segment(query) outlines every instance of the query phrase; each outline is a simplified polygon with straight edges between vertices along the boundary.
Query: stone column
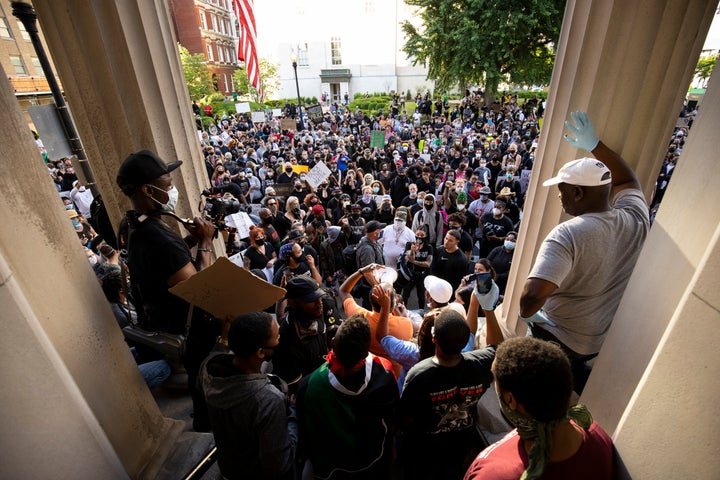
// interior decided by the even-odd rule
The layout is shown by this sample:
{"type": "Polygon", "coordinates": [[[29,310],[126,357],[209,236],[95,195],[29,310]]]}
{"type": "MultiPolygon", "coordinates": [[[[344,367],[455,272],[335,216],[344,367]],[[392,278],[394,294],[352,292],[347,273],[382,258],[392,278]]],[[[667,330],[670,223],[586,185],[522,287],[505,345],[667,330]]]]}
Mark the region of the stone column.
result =
{"type": "Polygon", "coordinates": [[[137,478],[162,445],[162,440],[179,434],[184,423],[163,418],[140,374],[102,292],[40,156],[4,71],[0,76],[0,108],[3,112],[0,130],[0,142],[3,146],[3,166],[7,174],[0,176],[0,276],[0,323],[3,333],[0,338],[3,360],[0,364],[1,400],[4,424],[0,445],[3,455],[3,475],[12,478],[137,478]]]}
{"type": "Polygon", "coordinates": [[[164,0],[134,0],[118,2],[103,2],[60,0],[35,0],[34,4],[43,33],[63,84],[68,102],[111,219],[116,226],[130,203],[115,185],[115,178],[119,165],[128,154],[144,148],[155,150],[166,162],[181,158],[186,164],[172,176],[181,194],[177,211],[182,216],[190,216],[197,211],[200,190],[209,184],[198,142],[189,98],[177,50],[175,37],[164,0]]]}
{"type": "Polygon", "coordinates": [[[720,172],[717,167],[717,126],[720,122],[720,73],[716,68],[659,211],[607,338],[581,400],[588,404],[596,418],[614,437],[618,450],[629,473],[633,478],[716,478],[720,468],[716,442],[720,434],[720,422],[712,413],[720,394],[716,374],[720,336],[720,212],[717,207],[720,202],[720,172]]]}
{"type": "Polygon", "coordinates": [[[609,146],[620,153],[636,170],[648,199],[699,54],[711,21],[716,2],[708,0],[677,2],[670,0],[641,0],[634,2],[615,0],[577,1],[569,0],[567,4],[550,88],[542,134],[526,200],[523,221],[502,312],[507,333],[524,334],[527,326],[517,323],[519,297],[542,240],[553,227],[565,219],[558,197],[557,188],[542,187],[542,181],[553,176],[565,162],[591,154],[571,147],[563,138],[565,131],[564,122],[573,110],[587,110],[598,135],[609,146]]]}

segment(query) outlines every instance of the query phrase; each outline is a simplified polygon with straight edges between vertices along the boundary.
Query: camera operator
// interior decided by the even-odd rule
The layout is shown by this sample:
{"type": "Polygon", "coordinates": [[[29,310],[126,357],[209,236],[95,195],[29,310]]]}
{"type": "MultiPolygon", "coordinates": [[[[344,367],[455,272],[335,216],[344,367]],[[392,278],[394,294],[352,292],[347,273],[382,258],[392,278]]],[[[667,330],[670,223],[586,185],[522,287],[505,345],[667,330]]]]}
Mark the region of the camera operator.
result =
{"type": "Polygon", "coordinates": [[[129,156],[121,164],[116,180],[123,193],[131,199],[133,209],[127,213],[128,227],[127,239],[128,263],[132,278],[133,297],[138,307],[138,315],[141,326],[148,330],[187,335],[186,353],[183,360],[188,376],[188,383],[192,394],[194,409],[194,430],[199,431],[208,431],[210,427],[205,403],[202,394],[195,386],[200,365],[211,349],[220,330],[219,322],[199,309],[193,309],[189,332],[187,328],[190,305],[169,292],[169,288],[186,279],[210,265],[212,241],[215,231],[213,224],[199,217],[195,217],[192,224],[183,224],[190,234],[189,242],[197,247],[196,258],[192,258],[189,246],[163,219],[162,213],[173,211],[178,199],[178,192],[172,181],[170,173],[181,165],[181,160],[166,164],[152,151],[142,150],[129,156]]]}

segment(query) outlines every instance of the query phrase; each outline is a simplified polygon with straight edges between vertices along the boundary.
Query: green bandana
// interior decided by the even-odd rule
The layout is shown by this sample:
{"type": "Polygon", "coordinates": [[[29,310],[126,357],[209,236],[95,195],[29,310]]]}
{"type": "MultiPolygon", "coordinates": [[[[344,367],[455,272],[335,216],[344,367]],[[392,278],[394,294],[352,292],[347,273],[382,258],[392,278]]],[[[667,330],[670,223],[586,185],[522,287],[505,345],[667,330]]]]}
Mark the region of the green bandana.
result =
{"type": "Polygon", "coordinates": [[[503,400],[499,392],[497,393],[501,409],[506,418],[517,428],[519,436],[524,440],[535,440],[528,454],[529,463],[520,480],[533,480],[539,478],[543,473],[552,449],[552,434],[555,426],[564,421],[571,419],[583,429],[588,430],[593,422],[592,417],[586,406],[579,404],[570,408],[564,417],[550,422],[541,422],[511,409],[503,400]]]}

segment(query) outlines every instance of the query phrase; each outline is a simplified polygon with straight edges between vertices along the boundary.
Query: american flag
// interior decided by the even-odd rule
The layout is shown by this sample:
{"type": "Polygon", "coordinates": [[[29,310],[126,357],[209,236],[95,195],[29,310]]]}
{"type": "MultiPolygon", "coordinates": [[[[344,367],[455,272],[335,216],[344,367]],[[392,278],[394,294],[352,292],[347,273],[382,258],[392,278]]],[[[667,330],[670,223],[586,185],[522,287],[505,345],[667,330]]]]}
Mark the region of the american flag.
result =
{"type": "Polygon", "coordinates": [[[254,4],[254,0],[233,0],[233,4],[236,15],[239,21],[240,35],[238,49],[238,59],[245,62],[246,70],[250,84],[258,91],[259,100],[263,102],[263,96],[256,45],[256,26],[253,8],[254,4]]]}

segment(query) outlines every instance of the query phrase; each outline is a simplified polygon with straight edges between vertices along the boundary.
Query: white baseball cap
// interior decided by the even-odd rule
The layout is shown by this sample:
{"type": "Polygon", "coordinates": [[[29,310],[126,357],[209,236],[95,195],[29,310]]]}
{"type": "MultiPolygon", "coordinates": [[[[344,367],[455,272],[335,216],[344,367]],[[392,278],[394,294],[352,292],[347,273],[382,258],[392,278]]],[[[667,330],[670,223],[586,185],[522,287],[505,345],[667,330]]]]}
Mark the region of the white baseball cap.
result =
{"type": "Polygon", "coordinates": [[[452,296],[453,290],[451,284],[447,281],[432,275],[430,275],[425,278],[424,283],[425,288],[429,295],[435,302],[443,304],[448,303],[452,296]]]}
{"type": "Polygon", "coordinates": [[[556,176],[549,179],[543,182],[543,186],[549,186],[564,183],[580,186],[598,186],[607,184],[611,182],[611,172],[605,164],[596,159],[585,157],[567,163],[561,167],[556,176]]]}

